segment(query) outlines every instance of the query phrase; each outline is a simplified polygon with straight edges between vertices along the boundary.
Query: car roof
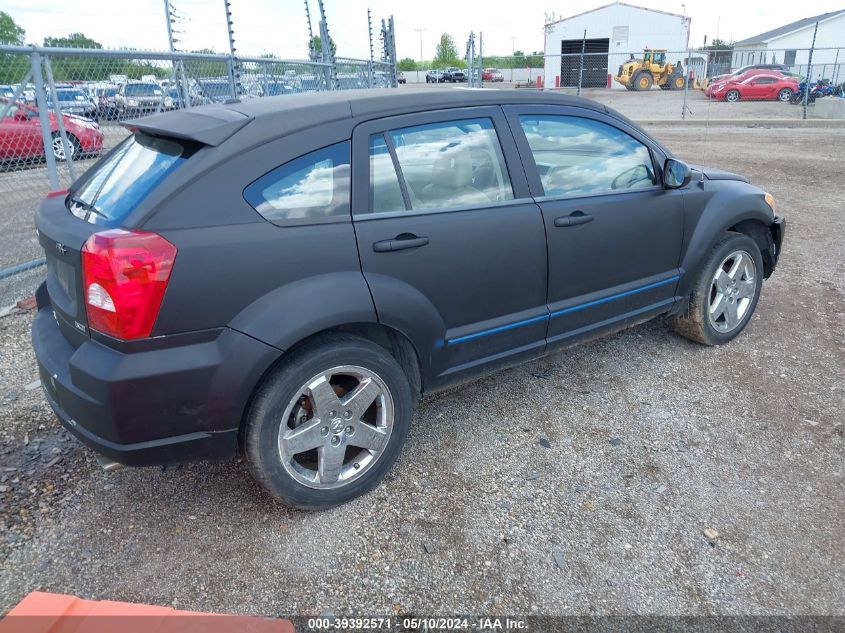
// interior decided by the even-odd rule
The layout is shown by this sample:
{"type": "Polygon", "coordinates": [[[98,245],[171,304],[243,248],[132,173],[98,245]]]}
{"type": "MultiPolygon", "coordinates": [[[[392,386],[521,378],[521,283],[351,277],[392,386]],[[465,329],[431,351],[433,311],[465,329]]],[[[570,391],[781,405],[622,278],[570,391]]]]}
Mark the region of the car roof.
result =
{"type": "MultiPolygon", "coordinates": [[[[128,128],[152,134],[194,141],[213,146],[219,145],[253,121],[257,123],[246,130],[256,143],[262,139],[269,140],[267,130],[273,130],[273,139],[336,121],[353,118],[361,120],[451,108],[522,104],[574,106],[605,113],[611,112],[605,105],[583,98],[549,91],[454,88],[410,88],[401,90],[393,89],[364,89],[307,93],[294,96],[268,97],[201,106],[193,108],[160,113],[126,122],[128,128]]],[[[636,127],[621,115],[613,113],[617,117],[636,127]]]]}

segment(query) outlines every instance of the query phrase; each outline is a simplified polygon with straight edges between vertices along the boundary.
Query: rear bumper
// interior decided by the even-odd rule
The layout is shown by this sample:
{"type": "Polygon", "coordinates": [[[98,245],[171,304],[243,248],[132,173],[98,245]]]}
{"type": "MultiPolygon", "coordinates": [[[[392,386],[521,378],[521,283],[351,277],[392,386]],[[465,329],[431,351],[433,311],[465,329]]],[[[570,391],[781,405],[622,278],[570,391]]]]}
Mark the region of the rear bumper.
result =
{"type": "Polygon", "coordinates": [[[84,443],[108,458],[122,464],[141,466],[205,459],[225,458],[235,453],[239,426],[253,388],[263,373],[279,355],[278,350],[228,328],[174,337],[160,337],[153,348],[125,353],[93,340],[87,340],[75,349],[62,335],[51,308],[48,304],[40,307],[33,324],[32,341],[46,398],[64,426],[84,443]]]}

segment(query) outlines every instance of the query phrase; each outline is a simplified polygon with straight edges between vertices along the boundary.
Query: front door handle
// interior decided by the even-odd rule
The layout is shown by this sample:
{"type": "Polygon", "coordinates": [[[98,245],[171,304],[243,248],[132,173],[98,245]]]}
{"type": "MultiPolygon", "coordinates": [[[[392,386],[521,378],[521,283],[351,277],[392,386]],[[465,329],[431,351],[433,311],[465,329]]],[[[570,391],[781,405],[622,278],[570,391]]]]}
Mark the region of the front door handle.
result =
{"type": "Polygon", "coordinates": [[[392,239],[378,241],[373,244],[373,250],[376,252],[388,252],[420,247],[429,244],[429,237],[418,237],[412,234],[402,234],[392,239]]]}
{"type": "Polygon", "coordinates": [[[585,224],[590,222],[595,218],[591,215],[580,212],[576,212],[572,215],[559,217],[554,220],[554,227],[566,227],[585,224]]]}

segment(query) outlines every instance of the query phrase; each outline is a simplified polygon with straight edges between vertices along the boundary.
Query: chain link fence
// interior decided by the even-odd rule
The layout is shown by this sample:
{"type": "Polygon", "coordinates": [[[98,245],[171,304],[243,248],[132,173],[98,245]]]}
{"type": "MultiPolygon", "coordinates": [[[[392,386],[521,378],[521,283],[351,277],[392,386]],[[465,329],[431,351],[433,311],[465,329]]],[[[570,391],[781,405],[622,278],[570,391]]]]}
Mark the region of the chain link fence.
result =
{"type": "MultiPolygon", "coordinates": [[[[214,103],[322,91],[361,88],[388,88],[397,86],[393,62],[342,58],[326,61],[238,57],[220,54],[156,52],[131,50],[69,49],[25,46],[0,46],[0,230],[16,225],[30,232],[32,212],[47,192],[65,188],[98,158],[129,135],[122,123],[127,119],[214,103]]],[[[0,256],[0,269],[19,263],[25,257],[5,250],[0,256]]],[[[31,257],[38,256],[37,244],[33,244],[31,257]]]]}
{"type": "Polygon", "coordinates": [[[587,97],[610,106],[637,121],[682,119],[704,121],[715,119],[773,120],[780,119],[844,118],[845,74],[845,48],[768,49],[764,50],[670,50],[656,49],[625,52],[593,52],[586,47],[583,53],[535,54],[512,57],[473,55],[471,34],[467,54],[458,73],[447,68],[406,71],[403,76],[408,83],[445,83],[466,82],[473,86],[553,90],[587,97]]]}

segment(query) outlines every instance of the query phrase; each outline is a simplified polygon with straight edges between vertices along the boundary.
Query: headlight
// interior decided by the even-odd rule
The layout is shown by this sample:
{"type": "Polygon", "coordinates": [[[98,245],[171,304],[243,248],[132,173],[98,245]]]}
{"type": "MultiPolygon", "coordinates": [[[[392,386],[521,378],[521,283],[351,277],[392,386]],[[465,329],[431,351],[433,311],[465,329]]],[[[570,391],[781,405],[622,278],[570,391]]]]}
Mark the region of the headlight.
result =
{"type": "Polygon", "coordinates": [[[774,198],[770,193],[766,192],[764,195],[765,202],[769,205],[773,212],[774,214],[776,211],[776,203],[774,198]]]}

